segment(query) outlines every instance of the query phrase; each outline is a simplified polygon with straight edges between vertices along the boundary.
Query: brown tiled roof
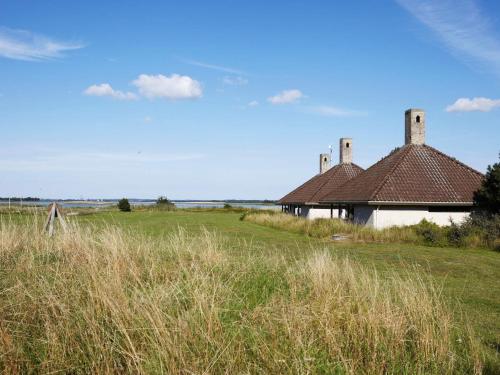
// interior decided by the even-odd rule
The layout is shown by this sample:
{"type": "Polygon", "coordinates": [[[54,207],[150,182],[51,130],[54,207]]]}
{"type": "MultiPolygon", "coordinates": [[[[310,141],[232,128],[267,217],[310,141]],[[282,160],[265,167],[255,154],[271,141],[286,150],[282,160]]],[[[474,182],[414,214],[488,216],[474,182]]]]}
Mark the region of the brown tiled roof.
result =
{"type": "Polygon", "coordinates": [[[343,163],[330,168],[327,172],[315,176],[279,200],[279,204],[293,204],[318,203],[319,198],[343,185],[345,182],[361,173],[363,169],[355,164],[351,163],[343,163]]]}
{"type": "Polygon", "coordinates": [[[387,156],[356,177],[347,182],[338,189],[324,195],[319,201],[326,202],[383,202],[406,203],[473,203],[473,192],[479,188],[484,176],[473,169],[429,146],[409,144],[403,147],[387,156]]]}

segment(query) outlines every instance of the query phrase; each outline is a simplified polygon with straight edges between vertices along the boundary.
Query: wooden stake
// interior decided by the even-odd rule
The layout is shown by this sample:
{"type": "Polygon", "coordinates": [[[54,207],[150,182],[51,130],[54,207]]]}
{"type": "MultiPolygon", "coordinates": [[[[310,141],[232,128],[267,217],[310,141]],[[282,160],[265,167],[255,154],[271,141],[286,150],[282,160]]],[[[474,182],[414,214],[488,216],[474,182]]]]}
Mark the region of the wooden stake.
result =
{"type": "Polygon", "coordinates": [[[67,228],[67,227],[61,211],[58,204],[54,202],[53,203],[49,205],[49,211],[47,219],[44,228],[45,231],[48,231],[48,236],[52,236],[54,232],[54,226],[55,218],[58,218],[60,222],[62,228],[65,233],[67,228]]]}

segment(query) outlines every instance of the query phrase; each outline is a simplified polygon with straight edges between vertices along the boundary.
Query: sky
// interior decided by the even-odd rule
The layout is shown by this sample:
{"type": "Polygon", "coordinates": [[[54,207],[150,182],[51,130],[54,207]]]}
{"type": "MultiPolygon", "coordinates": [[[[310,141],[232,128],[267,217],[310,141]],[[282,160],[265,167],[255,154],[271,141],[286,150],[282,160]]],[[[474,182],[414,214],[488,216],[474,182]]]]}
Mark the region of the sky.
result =
{"type": "Polygon", "coordinates": [[[0,0],[0,128],[3,141],[0,150],[0,196],[35,196],[45,198],[155,198],[163,194],[173,199],[278,199],[319,171],[319,155],[333,146],[333,161],[338,162],[338,138],[353,137],[354,162],[366,169],[404,141],[404,111],[409,108],[423,108],[426,112],[426,143],[484,173],[488,165],[497,162],[500,149],[500,2],[483,0],[279,1],[72,1],[0,0]]]}

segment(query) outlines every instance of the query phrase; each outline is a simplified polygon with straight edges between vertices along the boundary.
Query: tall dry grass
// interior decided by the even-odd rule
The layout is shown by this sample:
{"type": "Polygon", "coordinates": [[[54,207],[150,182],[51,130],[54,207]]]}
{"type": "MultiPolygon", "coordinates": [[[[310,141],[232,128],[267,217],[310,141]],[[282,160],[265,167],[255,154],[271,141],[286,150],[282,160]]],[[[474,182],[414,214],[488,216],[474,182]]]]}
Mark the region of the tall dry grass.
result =
{"type": "Polygon", "coordinates": [[[380,277],[376,272],[348,259],[337,259],[322,251],[313,253],[308,259],[287,261],[279,256],[268,258],[256,255],[243,242],[237,250],[222,237],[207,230],[194,237],[181,228],[174,234],[156,240],[112,227],[101,229],[73,226],[70,232],[50,238],[42,234],[40,223],[35,220],[29,224],[2,223],[0,228],[0,370],[4,373],[155,373],[212,374],[259,373],[263,374],[310,373],[382,374],[391,373],[424,374],[480,373],[481,355],[473,335],[466,326],[457,324],[433,284],[411,272],[405,277],[380,277]]]}
{"type": "Polygon", "coordinates": [[[252,212],[242,216],[243,220],[274,228],[287,230],[317,238],[325,238],[330,237],[334,234],[341,234],[348,235],[353,241],[380,242],[388,243],[391,242],[416,243],[423,242],[412,227],[392,227],[379,230],[367,226],[350,223],[339,219],[319,219],[311,220],[287,214],[266,212],[252,212]]]}

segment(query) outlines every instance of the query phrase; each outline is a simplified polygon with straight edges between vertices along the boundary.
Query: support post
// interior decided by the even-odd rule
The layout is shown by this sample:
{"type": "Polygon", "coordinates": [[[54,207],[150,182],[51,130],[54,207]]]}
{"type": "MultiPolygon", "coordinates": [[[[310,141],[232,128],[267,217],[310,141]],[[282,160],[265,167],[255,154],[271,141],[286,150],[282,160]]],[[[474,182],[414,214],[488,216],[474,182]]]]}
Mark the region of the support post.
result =
{"type": "Polygon", "coordinates": [[[54,230],[54,223],[56,218],[58,218],[62,228],[65,233],[67,229],[66,223],[57,203],[53,202],[49,207],[49,212],[44,228],[45,231],[47,231],[49,236],[53,236],[54,230]]]}

